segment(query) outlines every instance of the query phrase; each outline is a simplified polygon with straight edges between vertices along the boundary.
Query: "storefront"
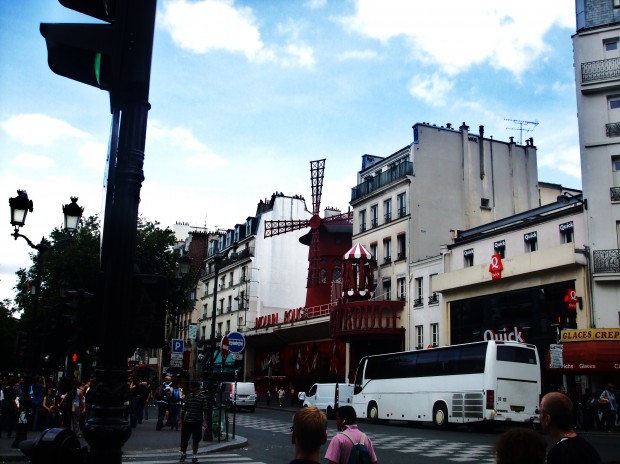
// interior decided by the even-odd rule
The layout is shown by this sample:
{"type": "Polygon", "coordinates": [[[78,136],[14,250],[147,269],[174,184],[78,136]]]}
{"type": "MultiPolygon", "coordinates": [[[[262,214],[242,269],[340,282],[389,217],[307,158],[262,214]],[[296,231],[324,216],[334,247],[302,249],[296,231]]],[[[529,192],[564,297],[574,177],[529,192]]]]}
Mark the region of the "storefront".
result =
{"type": "Polygon", "coordinates": [[[548,371],[562,377],[563,384],[567,387],[568,391],[578,395],[583,395],[589,392],[596,394],[600,394],[607,384],[620,385],[620,328],[603,328],[597,329],[562,330],[560,343],[552,345],[546,356],[545,366],[548,371]]]}

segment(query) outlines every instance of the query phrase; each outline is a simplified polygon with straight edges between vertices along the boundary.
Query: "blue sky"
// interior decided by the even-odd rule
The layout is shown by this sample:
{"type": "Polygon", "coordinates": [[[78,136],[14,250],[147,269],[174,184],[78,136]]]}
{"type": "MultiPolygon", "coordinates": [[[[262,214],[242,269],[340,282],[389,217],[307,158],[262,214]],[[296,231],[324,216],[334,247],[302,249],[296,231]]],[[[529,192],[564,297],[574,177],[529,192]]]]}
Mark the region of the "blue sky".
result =
{"type": "MultiPolygon", "coordinates": [[[[306,1],[158,0],[146,149],[140,215],[171,228],[177,220],[200,226],[229,228],[255,213],[257,202],[276,191],[303,195],[311,210],[309,161],[327,158],[322,203],[346,211],[363,153],[385,157],[412,142],[411,126],[417,122],[467,124],[475,134],[479,125],[485,125],[485,135],[501,140],[520,136],[509,119],[539,122],[523,139],[533,137],[538,150],[539,180],[581,189],[571,34],[575,32],[574,1],[562,0],[508,2],[493,0],[432,2],[409,0],[310,0],[306,1]]],[[[77,195],[86,215],[101,214],[103,179],[111,118],[108,93],[53,74],[48,68],[45,42],[38,29],[41,22],[88,22],[92,19],[63,7],[55,0],[0,1],[0,198],[14,197],[17,189],[26,189],[35,206],[22,232],[36,242],[62,222],[61,206],[77,195]]],[[[9,208],[6,202],[4,232],[0,234],[0,299],[12,298],[16,269],[30,265],[27,243],[10,237],[9,208]]]]}

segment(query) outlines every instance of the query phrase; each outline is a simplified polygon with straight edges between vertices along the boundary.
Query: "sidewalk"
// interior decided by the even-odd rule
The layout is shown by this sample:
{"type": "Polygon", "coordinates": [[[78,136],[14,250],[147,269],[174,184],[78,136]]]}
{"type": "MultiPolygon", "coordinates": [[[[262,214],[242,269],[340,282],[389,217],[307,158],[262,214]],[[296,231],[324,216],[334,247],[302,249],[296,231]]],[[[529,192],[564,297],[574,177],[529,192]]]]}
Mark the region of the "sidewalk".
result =
{"type": "MultiPolygon", "coordinates": [[[[155,455],[160,456],[169,455],[178,456],[180,447],[180,431],[171,431],[168,427],[160,431],[155,430],[156,420],[148,420],[131,429],[132,433],[130,437],[123,447],[124,456],[131,457],[147,457],[155,455]]],[[[200,441],[199,454],[203,454],[232,449],[236,449],[247,445],[247,439],[236,434],[233,440],[232,435],[232,423],[230,423],[228,440],[222,440],[219,444],[216,438],[213,442],[200,441]]],[[[14,438],[7,438],[5,433],[0,440],[0,463],[27,462],[27,457],[17,448],[11,448],[14,438]]],[[[40,432],[29,432],[27,438],[31,439],[37,436],[40,432]]],[[[84,447],[88,445],[83,438],[81,442],[84,447]]],[[[191,441],[188,449],[191,449],[191,441]]]]}

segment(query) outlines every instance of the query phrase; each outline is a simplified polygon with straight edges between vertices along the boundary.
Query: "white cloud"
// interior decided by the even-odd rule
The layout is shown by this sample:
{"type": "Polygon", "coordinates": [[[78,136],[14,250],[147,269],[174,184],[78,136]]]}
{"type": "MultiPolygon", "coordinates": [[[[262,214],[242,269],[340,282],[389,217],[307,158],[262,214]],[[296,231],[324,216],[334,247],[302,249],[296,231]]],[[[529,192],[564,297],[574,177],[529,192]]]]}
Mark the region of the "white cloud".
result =
{"type": "Polygon", "coordinates": [[[454,83],[436,73],[430,76],[418,74],[412,77],[409,87],[409,91],[411,95],[426,102],[428,105],[437,107],[445,105],[446,101],[446,94],[453,88],[454,83]]]}
{"type": "Polygon", "coordinates": [[[476,64],[486,62],[496,68],[508,70],[518,76],[541,58],[550,48],[544,41],[544,36],[553,25],[574,29],[574,17],[565,12],[575,12],[572,3],[570,8],[558,8],[558,2],[570,3],[570,0],[539,2],[535,0],[523,0],[516,9],[510,2],[490,2],[486,0],[473,0],[469,2],[452,2],[448,5],[440,2],[412,2],[408,0],[357,0],[354,15],[340,19],[342,23],[348,30],[385,42],[401,36],[410,44],[411,54],[424,63],[439,65],[444,73],[453,74],[461,72],[476,64]]]}
{"type": "Polygon", "coordinates": [[[164,127],[159,121],[155,120],[149,123],[149,128],[147,134],[147,139],[148,143],[156,143],[160,147],[163,145],[173,147],[174,151],[180,156],[185,156],[188,167],[208,167],[212,169],[228,165],[228,161],[214,153],[207,145],[195,137],[191,129],[179,126],[173,127],[164,127]]]}
{"type": "Polygon", "coordinates": [[[107,156],[108,148],[105,144],[89,141],[80,145],[77,150],[78,154],[82,161],[82,166],[102,172],[105,170],[105,164],[107,156]]]}
{"type": "Polygon", "coordinates": [[[72,126],[66,122],[40,113],[32,113],[28,114],[22,114],[14,116],[1,123],[1,127],[9,136],[18,140],[25,145],[40,146],[49,146],[58,140],[72,138],[85,138],[90,137],[88,134],[72,126]]]}
{"type": "Polygon", "coordinates": [[[376,52],[372,50],[367,49],[365,50],[354,50],[341,53],[337,55],[337,59],[342,62],[342,61],[357,60],[373,60],[379,58],[379,56],[376,52]]]}
{"type": "Polygon", "coordinates": [[[263,42],[252,8],[235,6],[234,0],[201,0],[191,3],[186,0],[170,0],[164,4],[164,8],[157,23],[170,33],[173,41],[178,47],[191,52],[202,54],[217,50],[222,50],[234,53],[241,53],[251,62],[259,63],[274,62],[284,66],[297,66],[311,69],[315,62],[312,47],[298,41],[299,25],[291,22],[278,26],[281,32],[289,34],[288,45],[282,46],[275,44],[268,45],[263,42]]]}
{"type": "Polygon", "coordinates": [[[55,164],[53,159],[47,156],[34,154],[30,153],[20,153],[12,160],[12,164],[19,167],[35,170],[47,169],[51,167],[55,164]]]}

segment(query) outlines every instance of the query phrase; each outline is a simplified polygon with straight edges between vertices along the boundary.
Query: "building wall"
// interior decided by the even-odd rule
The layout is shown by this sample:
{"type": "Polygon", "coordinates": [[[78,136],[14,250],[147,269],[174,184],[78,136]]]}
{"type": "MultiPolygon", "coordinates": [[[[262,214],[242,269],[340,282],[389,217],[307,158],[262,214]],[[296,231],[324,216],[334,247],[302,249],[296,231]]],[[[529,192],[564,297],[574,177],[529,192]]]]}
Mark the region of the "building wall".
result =
{"type": "Polygon", "coordinates": [[[614,188],[620,187],[620,169],[613,166],[614,159],[620,155],[620,108],[611,108],[611,101],[620,98],[620,79],[614,71],[620,69],[620,46],[617,41],[620,36],[620,10],[613,8],[613,1],[585,0],[577,3],[578,32],[573,36],[573,41],[583,194],[588,203],[586,218],[587,235],[585,242],[590,248],[594,265],[592,285],[594,320],[595,327],[618,327],[620,323],[620,269],[612,270],[608,268],[600,272],[599,257],[607,264],[612,264],[618,258],[619,250],[618,224],[620,224],[620,201],[614,188]],[[615,42],[616,46],[607,47],[606,42],[615,42]]]}

